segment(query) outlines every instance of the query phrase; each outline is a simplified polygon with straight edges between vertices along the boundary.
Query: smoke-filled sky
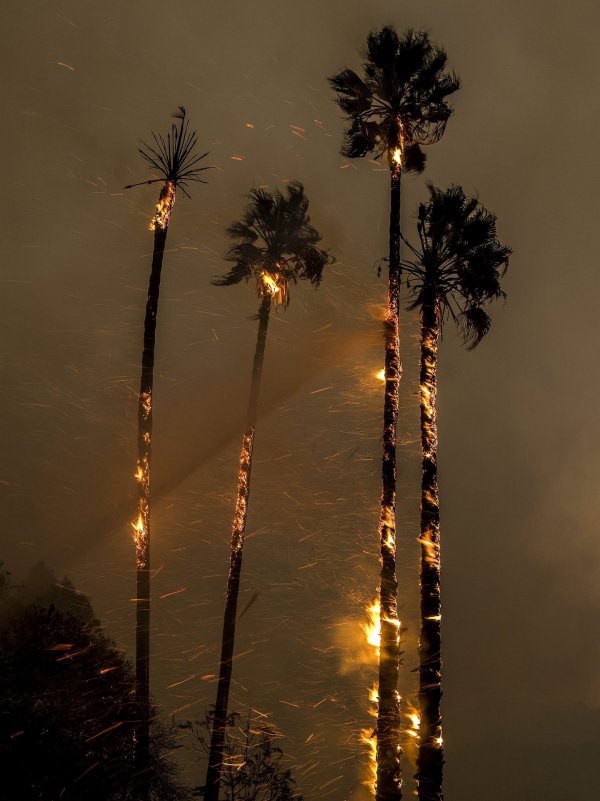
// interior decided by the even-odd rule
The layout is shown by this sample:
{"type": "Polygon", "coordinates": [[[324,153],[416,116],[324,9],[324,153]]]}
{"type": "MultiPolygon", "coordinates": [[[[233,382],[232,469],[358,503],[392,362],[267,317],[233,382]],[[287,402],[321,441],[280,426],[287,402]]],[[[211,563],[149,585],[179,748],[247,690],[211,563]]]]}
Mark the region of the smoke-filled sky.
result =
{"type": "MultiPolygon", "coordinates": [[[[310,216],[336,260],[319,289],[294,287],[290,309],[273,318],[268,336],[241,603],[255,599],[240,621],[233,698],[236,708],[257,707],[283,732],[282,743],[305,799],[365,799],[366,756],[356,733],[369,724],[367,693],[376,669],[360,628],[365,604],[375,592],[382,385],[372,375],[383,365],[381,314],[387,284],[376,268],[387,249],[388,181],[387,172],[365,159],[350,162],[339,155],[343,124],[325,78],[346,66],[357,68],[368,31],[384,24],[428,29],[464,83],[443,141],[428,150],[427,172],[404,181],[402,225],[409,237],[427,179],[442,187],[457,182],[498,215],[498,236],[515,250],[505,284],[508,300],[492,309],[493,328],[479,349],[468,354],[448,325],[440,354],[439,424],[442,517],[444,693],[447,801],[574,801],[600,792],[597,767],[600,697],[598,492],[597,257],[598,5],[590,0],[380,2],[259,0],[231,2],[41,0],[13,5],[1,27],[4,85],[3,250],[1,288],[1,556],[18,577],[40,559],[88,594],[111,635],[131,654],[134,623],[134,553],[130,525],[135,505],[136,411],[143,315],[152,241],[147,225],[159,190],[154,186],[125,191],[122,186],[149,176],[135,148],[153,130],[165,130],[177,105],[185,104],[212,169],[187,199],[179,195],[170,227],[158,321],[154,453],[152,690],[164,714],[199,718],[213,700],[236,473],[256,330],[254,286],[214,287],[208,281],[226,268],[224,228],[241,213],[250,187],[284,188],[286,180],[301,179],[311,201],[310,216]]],[[[399,495],[400,614],[406,629],[401,688],[405,704],[415,700],[418,581],[418,484],[417,327],[414,313],[403,312],[399,495]]],[[[195,752],[179,754],[190,783],[204,780],[195,752]]],[[[408,795],[413,788],[414,750],[409,747],[404,767],[408,795]]]]}

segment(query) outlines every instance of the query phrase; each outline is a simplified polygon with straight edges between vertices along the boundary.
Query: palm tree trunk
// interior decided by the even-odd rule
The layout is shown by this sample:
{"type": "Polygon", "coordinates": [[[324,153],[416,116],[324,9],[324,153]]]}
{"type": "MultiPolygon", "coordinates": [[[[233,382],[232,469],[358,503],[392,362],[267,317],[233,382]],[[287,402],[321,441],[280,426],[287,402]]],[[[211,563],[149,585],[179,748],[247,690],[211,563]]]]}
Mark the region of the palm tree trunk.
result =
{"type": "Polygon", "coordinates": [[[236,506],[232,528],[230,561],[223,626],[219,677],[212,729],[204,796],[204,801],[218,801],[227,722],[227,713],[231,680],[237,608],[250,486],[252,459],[259,395],[271,301],[271,295],[265,292],[262,297],[259,313],[259,322],[247,416],[247,423],[241,449],[236,506]]]}
{"type": "Polygon", "coordinates": [[[420,369],[420,406],[422,457],[421,531],[421,574],[420,578],[421,600],[421,622],[419,652],[419,676],[420,734],[417,767],[418,797],[422,801],[442,801],[443,757],[443,746],[441,720],[441,609],[440,586],[440,526],[437,475],[437,355],[439,335],[439,311],[435,297],[426,295],[422,305],[421,317],[422,323],[420,369]]]}
{"type": "Polygon", "coordinates": [[[381,631],[378,688],[377,748],[377,772],[376,801],[397,801],[401,798],[400,743],[400,714],[398,689],[400,627],[397,614],[396,531],[396,436],[399,400],[400,363],[399,350],[400,233],[401,168],[392,162],[391,171],[391,200],[389,238],[389,266],[388,305],[385,323],[385,389],[382,470],[382,490],[379,528],[380,546],[380,621],[381,631]]]}
{"type": "Polygon", "coordinates": [[[156,324],[163,259],[168,229],[168,219],[174,200],[174,186],[167,181],[161,191],[157,212],[162,207],[167,214],[160,219],[156,215],[151,225],[154,229],[154,245],[144,324],[144,341],[138,411],[138,455],[136,476],[138,483],[138,518],[133,526],[136,549],[136,575],[137,581],[136,604],[136,690],[137,720],[135,732],[135,766],[137,781],[136,797],[141,801],[148,801],[150,774],[150,721],[151,715],[149,673],[150,649],[149,639],[150,625],[150,482],[153,380],[156,324]]]}

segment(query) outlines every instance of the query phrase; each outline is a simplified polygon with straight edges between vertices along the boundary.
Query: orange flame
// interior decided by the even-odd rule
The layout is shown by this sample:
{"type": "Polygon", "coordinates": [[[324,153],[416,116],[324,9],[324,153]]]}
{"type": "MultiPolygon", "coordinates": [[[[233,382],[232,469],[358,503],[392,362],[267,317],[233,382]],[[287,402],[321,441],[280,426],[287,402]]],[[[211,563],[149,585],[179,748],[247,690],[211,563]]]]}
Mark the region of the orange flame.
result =
{"type": "Polygon", "coordinates": [[[408,704],[408,710],[406,714],[407,717],[410,722],[410,726],[406,729],[406,733],[411,737],[417,739],[419,736],[421,719],[420,718],[420,714],[418,709],[410,704],[408,704]]]}
{"type": "Polygon", "coordinates": [[[170,217],[175,201],[175,187],[174,183],[170,181],[166,181],[161,191],[159,201],[156,205],[155,212],[149,226],[149,230],[154,231],[159,228],[165,230],[168,226],[170,217]]]}
{"type": "Polygon", "coordinates": [[[280,287],[275,280],[272,275],[264,271],[261,275],[262,282],[266,290],[271,296],[275,295],[280,292],[280,287]]]}
{"type": "Polygon", "coordinates": [[[380,616],[381,610],[379,598],[375,598],[366,606],[365,611],[367,618],[367,622],[362,624],[361,627],[366,636],[368,644],[376,649],[376,654],[379,655],[381,636],[381,618],[380,616]]]}
{"type": "MultiPolygon", "coordinates": [[[[379,656],[381,639],[381,609],[379,595],[365,606],[366,622],[361,627],[366,636],[368,644],[375,649],[375,653],[379,656]]],[[[360,742],[367,746],[368,772],[367,778],[362,783],[370,789],[373,795],[376,795],[377,772],[377,731],[365,728],[360,731],[360,742]]],[[[368,694],[370,706],[369,713],[372,717],[377,718],[379,697],[377,680],[369,690],[368,694]]]]}

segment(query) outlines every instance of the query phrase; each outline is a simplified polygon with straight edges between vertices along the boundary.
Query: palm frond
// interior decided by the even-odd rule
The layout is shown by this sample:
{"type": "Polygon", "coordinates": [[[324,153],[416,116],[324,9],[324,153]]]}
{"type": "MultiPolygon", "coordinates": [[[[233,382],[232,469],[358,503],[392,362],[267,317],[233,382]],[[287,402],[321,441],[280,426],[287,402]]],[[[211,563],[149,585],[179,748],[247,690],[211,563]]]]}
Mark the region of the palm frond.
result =
{"type": "Polygon", "coordinates": [[[286,298],[285,306],[289,298],[288,288],[290,284],[304,279],[316,286],[320,283],[324,267],[334,260],[329,253],[319,247],[321,236],[311,223],[308,213],[309,202],[301,182],[289,182],[284,194],[278,190],[252,189],[248,196],[249,202],[241,220],[232,223],[227,230],[228,236],[234,241],[225,257],[235,265],[225,274],[212,282],[217,285],[230,285],[255,277],[260,288],[264,288],[263,276],[266,272],[281,287],[281,296],[286,298]]]}
{"type": "Polygon", "coordinates": [[[483,207],[475,197],[467,197],[462,187],[452,186],[444,191],[428,183],[429,201],[419,205],[417,227],[419,246],[409,246],[414,258],[404,267],[411,278],[409,308],[419,308],[427,297],[434,296],[443,319],[449,315],[459,324],[465,343],[471,349],[477,345],[490,328],[491,320],[483,306],[506,296],[500,282],[507,269],[511,249],[498,241],[496,229],[496,216],[483,207]]]}
{"type": "Polygon", "coordinates": [[[187,185],[191,182],[207,183],[200,177],[201,173],[212,168],[196,166],[208,155],[208,151],[197,155],[196,150],[198,140],[196,131],[190,128],[185,108],[181,105],[172,116],[179,122],[172,123],[170,130],[165,136],[152,132],[153,145],[142,141],[138,152],[151,168],[158,173],[160,177],[129,185],[124,188],[130,188],[145,184],[168,181],[181,188],[187,194],[187,185]]]}
{"type": "Polygon", "coordinates": [[[484,309],[479,306],[470,306],[461,312],[460,317],[460,327],[463,340],[468,350],[473,350],[480,343],[484,336],[488,333],[491,326],[491,319],[484,309]]]}
{"type": "MultiPolygon", "coordinates": [[[[361,157],[373,152],[377,157],[391,152],[403,142],[405,146],[433,144],[442,136],[452,110],[446,99],[460,87],[456,74],[444,72],[447,62],[446,53],[431,42],[426,32],[407,30],[400,37],[392,27],[387,26],[368,35],[362,77],[352,70],[346,69],[328,80],[336,95],[336,100],[349,123],[342,150],[343,154],[351,158],[361,157]]],[[[415,150],[404,166],[405,171],[420,171],[424,166],[424,159],[415,150]]]]}

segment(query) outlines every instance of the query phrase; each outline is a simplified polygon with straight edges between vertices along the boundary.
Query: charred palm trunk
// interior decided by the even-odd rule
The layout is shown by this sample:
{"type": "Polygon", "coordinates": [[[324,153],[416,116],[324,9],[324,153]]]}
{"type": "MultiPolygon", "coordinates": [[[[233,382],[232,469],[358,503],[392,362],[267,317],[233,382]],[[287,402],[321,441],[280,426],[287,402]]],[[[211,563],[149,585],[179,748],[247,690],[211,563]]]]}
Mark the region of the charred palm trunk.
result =
{"type": "Polygon", "coordinates": [[[391,202],[389,236],[389,269],[388,304],[385,325],[385,390],[382,467],[382,491],[379,529],[380,543],[380,619],[381,630],[378,687],[377,750],[377,772],[376,801],[397,801],[401,798],[400,743],[400,716],[398,686],[400,627],[397,614],[396,541],[396,438],[399,398],[400,365],[399,346],[400,234],[400,208],[401,172],[400,165],[391,162],[391,202]]]}
{"type": "Polygon", "coordinates": [[[437,382],[436,376],[439,333],[439,310],[434,293],[426,290],[421,313],[422,326],[420,368],[420,409],[422,458],[421,528],[421,574],[420,578],[421,600],[421,622],[419,652],[420,663],[419,674],[420,735],[417,768],[418,796],[421,801],[442,801],[443,753],[441,706],[441,609],[440,586],[440,534],[439,501],[437,478],[437,410],[436,406],[437,382]]]}
{"type": "Polygon", "coordinates": [[[136,611],[136,693],[137,716],[135,735],[135,764],[137,780],[136,798],[140,801],[148,801],[150,774],[150,722],[151,714],[149,672],[150,650],[149,638],[150,626],[150,479],[152,420],[152,399],[156,324],[162,267],[170,214],[175,198],[175,186],[167,181],[162,188],[155,215],[150,227],[154,230],[154,246],[144,325],[144,341],[138,411],[138,456],[136,477],[138,482],[138,518],[133,526],[136,549],[136,574],[137,578],[136,611]]]}
{"type": "Polygon", "coordinates": [[[204,801],[218,801],[224,751],[227,720],[227,713],[231,681],[237,607],[250,486],[252,459],[259,395],[271,301],[271,295],[264,289],[259,311],[259,322],[247,416],[247,423],[241,451],[236,505],[232,529],[230,561],[223,626],[219,677],[209,752],[204,801]]]}

